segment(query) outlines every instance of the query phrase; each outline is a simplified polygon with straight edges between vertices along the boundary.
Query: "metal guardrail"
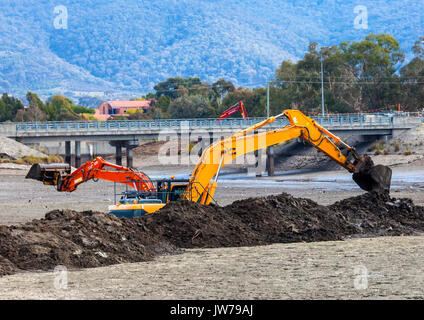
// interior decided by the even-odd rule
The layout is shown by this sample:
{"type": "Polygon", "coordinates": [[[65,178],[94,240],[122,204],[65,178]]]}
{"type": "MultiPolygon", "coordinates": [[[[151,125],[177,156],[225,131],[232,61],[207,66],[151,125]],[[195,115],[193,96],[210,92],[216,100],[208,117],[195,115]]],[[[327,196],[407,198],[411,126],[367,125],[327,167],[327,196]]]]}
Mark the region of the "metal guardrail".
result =
{"type": "MultiPolygon", "coordinates": [[[[215,119],[178,119],[144,120],[111,121],[59,122],[45,122],[35,123],[31,122],[15,123],[17,133],[45,132],[72,132],[127,131],[158,130],[165,129],[185,129],[189,130],[196,129],[240,129],[248,127],[266,119],[264,118],[256,118],[242,119],[235,118],[233,119],[225,119],[218,121],[215,119]]],[[[319,116],[312,117],[320,124],[330,126],[382,126],[389,127],[396,123],[404,123],[397,120],[403,119],[407,122],[410,117],[405,117],[365,114],[354,114],[352,115],[332,115],[323,117],[319,116]]],[[[281,127],[288,124],[288,120],[284,118],[279,118],[268,127],[281,127]]]]}
{"type": "MultiPolygon", "coordinates": [[[[163,129],[177,130],[216,129],[244,129],[266,119],[260,117],[245,119],[237,118],[225,119],[218,121],[215,119],[175,119],[111,121],[57,122],[38,122],[4,123],[0,124],[0,135],[9,136],[30,135],[40,133],[53,133],[70,133],[91,134],[113,132],[126,132],[159,131],[163,129]]],[[[400,115],[360,114],[347,114],[320,116],[312,116],[317,122],[324,126],[331,127],[352,127],[356,128],[367,127],[377,127],[392,128],[415,123],[415,124],[424,123],[424,118],[423,114],[417,114],[407,113],[400,115]]],[[[288,124],[287,118],[279,118],[275,122],[268,125],[267,128],[279,128],[288,124]]]]}

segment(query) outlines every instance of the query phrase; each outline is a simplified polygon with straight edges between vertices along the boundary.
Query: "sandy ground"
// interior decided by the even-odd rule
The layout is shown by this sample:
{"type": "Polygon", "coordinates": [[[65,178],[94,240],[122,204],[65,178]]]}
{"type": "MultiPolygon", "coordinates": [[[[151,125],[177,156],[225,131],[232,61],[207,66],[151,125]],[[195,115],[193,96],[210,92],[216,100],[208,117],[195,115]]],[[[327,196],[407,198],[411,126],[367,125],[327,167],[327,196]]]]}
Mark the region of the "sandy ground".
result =
{"type": "Polygon", "coordinates": [[[150,262],[120,265],[62,273],[24,273],[0,278],[0,299],[210,299],[423,299],[424,278],[423,274],[424,253],[423,237],[401,237],[395,238],[361,239],[338,242],[283,244],[255,247],[198,250],[187,250],[183,254],[171,256],[162,256],[150,262]]]}
{"type": "MultiPolygon", "coordinates": [[[[257,247],[195,250],[187,250],[179,255],[159,257],[150,262],[119,265],[102,268],[68,271],[68,289],[55,289],[57,274],[50,272],[17,274],[0,278],[0,299],[66,299],[70,298],[123,299],[307,299],[353,299],[364,298],[401,299],[424,298],[423,253],[423,236],[390,238],[358,239],[336,242],[283,244],[257,247]],[[367,289],[355,289],[355,282],[365,284],[357,279],[367,280],[367,289]],[[368,270],[368,276],[360,278],[354,272],[364,270],[368,270]]],[[[43,186],[38,182],[24,179],[25,169],[0,169],[0,224],[15,224],[41,218],[50,210],[63,208],[105,211],[114,199],[114,185],[106,182],[89,182],[82,185],[73,194],[59,193],[51,186],[43,186]]],[[[239,199],[286,192],[298,197],[309,198],[321,204],[327,204],[362,193],[350,180],[350,176],[343,171],[310,172],[293,175],[285,174],[270,178],[255,178],[234,174],[222,175],[215,197],[219,204],[224,205],[239,199]]],[[[424,168],[419,165],[402,165],[394,167],[394,186],[391,196],[412,198],[416,204],[424,205],[424,168]]],[[[171,169],[172,173],[183,174],[191,172],[191,167],[176,167],[171,169]]],[[[163,174],[163,168],[153,167],[144,170],[151,175],[163,174]]]]}

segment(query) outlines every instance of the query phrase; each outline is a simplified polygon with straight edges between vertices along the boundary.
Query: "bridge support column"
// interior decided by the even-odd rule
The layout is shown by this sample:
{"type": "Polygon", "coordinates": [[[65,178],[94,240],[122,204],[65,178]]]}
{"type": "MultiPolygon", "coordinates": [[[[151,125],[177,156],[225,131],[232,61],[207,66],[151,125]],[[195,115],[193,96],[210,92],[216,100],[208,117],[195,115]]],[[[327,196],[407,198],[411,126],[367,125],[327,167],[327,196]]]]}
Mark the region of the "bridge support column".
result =
{"type": "Polygon", "coordinates": [[[65,141],[65,163],[69,164],[70,166],[71,164],[71,141],[65,141]]]}
{"type": "Polygon", "coordinates": [[[75,141],[75,167],[78,168],[81,166],[81,141],[75,141]]]}
{"type": "Polygon", "coordinates": [[[214,141],[213,132],[209,132],[209,143],[210,145],[213,144],[214,141]]]}
{"type": "Polygon", "coordinates": [[[270,177],[275,175],[275,168],[274,164],[275,156],[274,148],[275,147],[271,146],[267,148],[267,168],[268,176],[270,176],[270,177]]]}
{"type": "Polygon", "coordinates": [[[116,150],[116,161],[115,161],[117,165],[122,166],[122,147],[121,145],[117,145],[115,146],[116,150]]]}
{"type": "Polygon", "coordinates": [[[254,153],[256,160],[255,167],[256,177],[262,177],[264,172],[266,171],[266,158],[264,158],[264,155],[263,150],[259,149],[261,150],[256,150],[254,153]]]}
{"type": "Polygon", "coordinates": [[[133,152],[131,147],[127,147],[126,150],[126,158],[127,166],[128,168],[132,168],[133,166],[133,152]]]}
{"type": "MultiPolygon", "coordinates": [[[[257,149],[254,153],[256,161],[255,166],[255,171],[256,177],[262,177],[266,164],[266,162],[264,166],[263,160],[263,156],[262,151],[263,150],[259,149],[259,146],[255,145],[255,149],[257,149]]],[[[257,135],[258,133],[257,129],[256,131],[255,129],[254,134],[257,135]]]]}
{"type": "Polygon", "coordinates": [[[126,148],[126,166],[129,168],[133,167],[133,151],[132,149],[139,146],[139,144],[138,140],[118,140],[116,141],[111,141],[108,143],[112,146],[115,146],[116,150],[116,164],[118,165],[122,165],[122,148],[126,148]]]}
{"type": "Polygon", "coordinates": [[[199,136],[198,136],[197,140],[200,145],[199,153],[199,157],[200,157],[204,150],[210,146],[214,142],[213,137],[213,132],[208,132],[208,137],[210,138],[199,136]],[[204,139],[205,138],[207,139],[204,139]]]}
{"type": "Polygon", "coordinates": [[[197,144],[200,145],[200,148],[198,152],[198,157],[199,155],[199,158],[205,149],[205,143],[203,137],[199,136],[197,139],[197,144]]]}

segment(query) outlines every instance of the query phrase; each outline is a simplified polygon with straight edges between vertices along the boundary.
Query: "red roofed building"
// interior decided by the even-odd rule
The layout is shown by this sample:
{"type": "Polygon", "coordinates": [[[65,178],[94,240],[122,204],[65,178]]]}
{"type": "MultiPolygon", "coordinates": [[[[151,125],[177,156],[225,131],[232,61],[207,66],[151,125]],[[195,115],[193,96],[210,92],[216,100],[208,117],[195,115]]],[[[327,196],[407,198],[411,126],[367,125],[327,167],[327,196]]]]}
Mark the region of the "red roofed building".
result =
{"type": "Polygon", "coordinates": [[[153,99],[149,99],[147,100],[123,101],[105,101],[101,103],[99,107],[96,111],[94,116],[100,120],[106,120],[113,117],[118,116],[127,116],[138,111],[145,113],[153,104],[155,100],[153,99]]]}

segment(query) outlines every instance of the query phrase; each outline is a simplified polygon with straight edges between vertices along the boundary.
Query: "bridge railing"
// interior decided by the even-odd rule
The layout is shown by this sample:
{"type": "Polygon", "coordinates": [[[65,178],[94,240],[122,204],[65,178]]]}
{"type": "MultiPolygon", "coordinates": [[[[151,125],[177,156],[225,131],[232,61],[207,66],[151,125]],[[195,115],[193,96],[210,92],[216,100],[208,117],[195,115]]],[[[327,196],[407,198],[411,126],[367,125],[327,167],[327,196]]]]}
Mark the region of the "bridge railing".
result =
{"type": "MultiPolygon", "coordinates": [[[[242,129],[253,125],[266,119],[260,117],[245,119],[237,118],[223,119],[219,121],[216,119],[169,119],[147,120],[84,121],[82,122],[69,121],[61,122],[31,122],[13,123],[17,134],[23,133],[48,132],[90,132],[113,131],[135,131],[150,130],[173,129],[181,129],[185,128],[189,130],[196,129],[217,129],[221,128],[232,129],[242,129]]],[[[324,126],[359,126],[364,127],[381,125],[386,127],[404,123],[410,123],[412,117],[419,122],[423,119],[419,116],[402,116],[374,114],[341,114],[337,115],[313,116],[316,121],[324,126]]],[[[288,124],[287,118],[279,118],[268,127],[281,127],[288,124]]],[[[8,126],[12,125],[9,122],[8,126]]]]}

